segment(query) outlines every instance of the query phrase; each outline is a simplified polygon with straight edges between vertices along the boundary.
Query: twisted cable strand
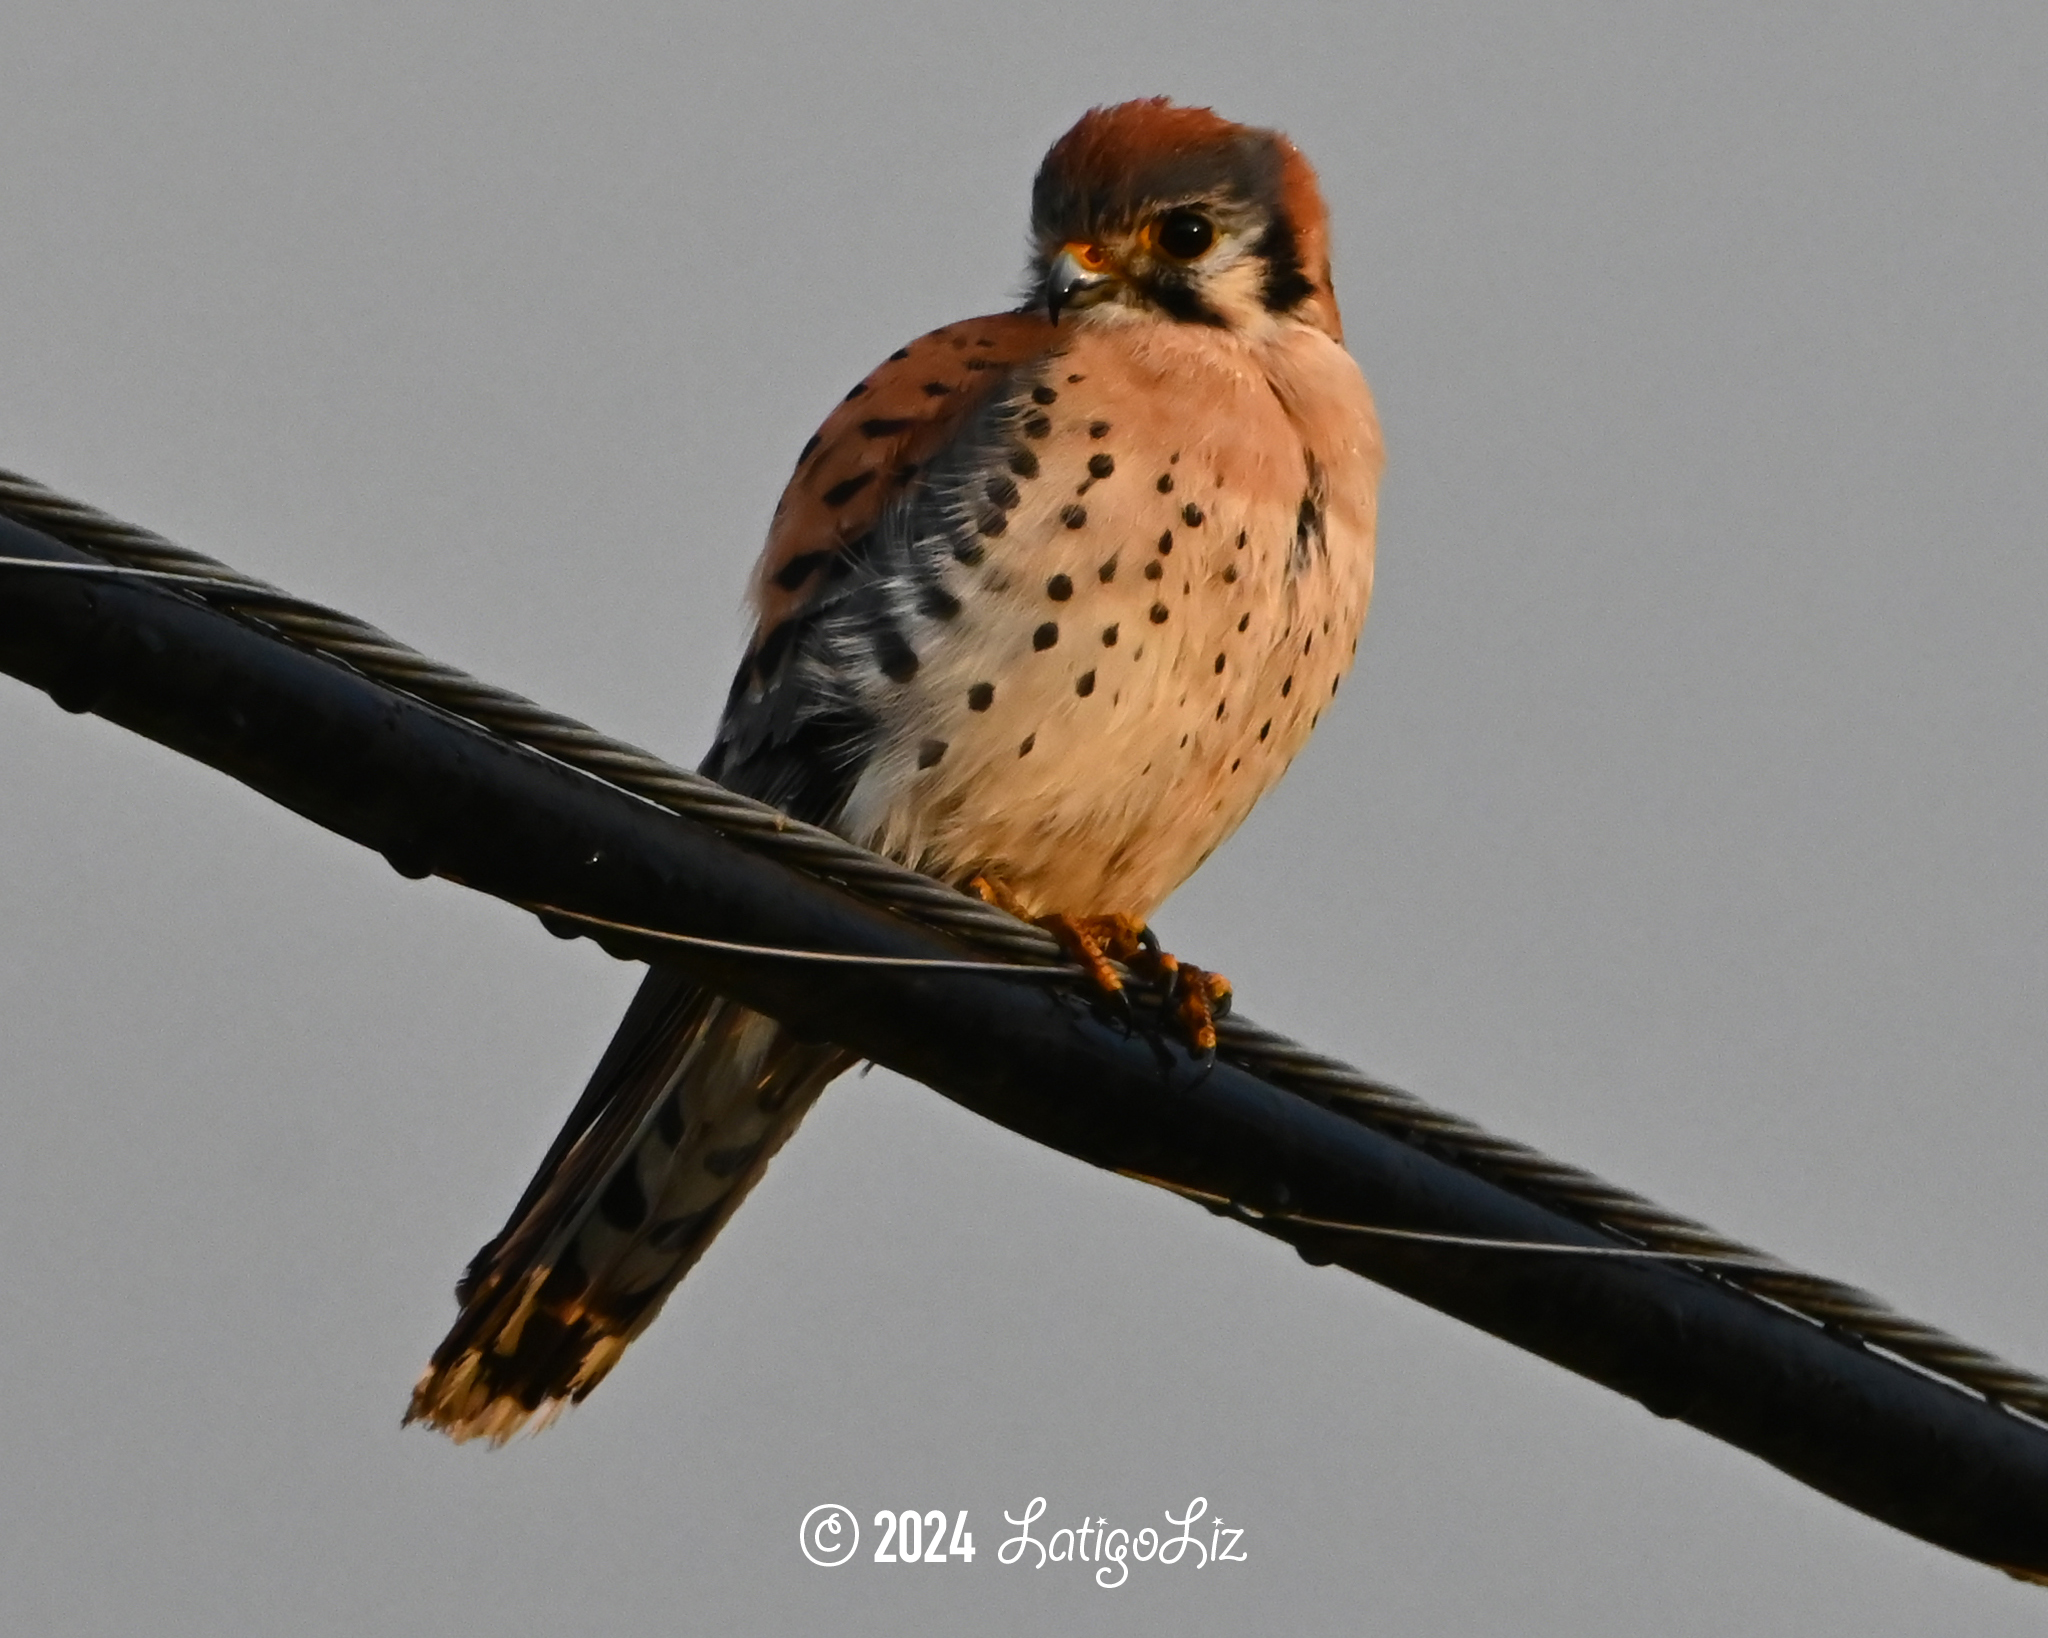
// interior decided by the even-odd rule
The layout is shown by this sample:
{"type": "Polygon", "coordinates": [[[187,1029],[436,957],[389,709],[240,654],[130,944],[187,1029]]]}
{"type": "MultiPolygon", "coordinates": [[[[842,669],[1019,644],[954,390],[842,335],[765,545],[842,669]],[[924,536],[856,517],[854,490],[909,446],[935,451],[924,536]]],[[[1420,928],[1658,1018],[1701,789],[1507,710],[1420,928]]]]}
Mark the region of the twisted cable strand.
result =
{"type": "MultiPolygon", "coordinates": [[[[295,644],[822,879],[832,881],[881,907],[988,952],[1033,965],[1066,965],[1066,956],[1051,935],[962,893],[589,727],[419,653],[358,618],[308,602],[219,561],[59,494],[22,475],[0,468],[0,514],[116,564],[188,581],[181,590],[295,644]]],[[[1238,1015],[1219,1023],[1219,1053],[1245,1069],[1646,1251],[1699,1256],[1695,1270],[2038,1421],[2048,1422],[2048,1380],[1895,1310],[1852,1285],[1807,1273],[1596,1176],[1368,1077],[1238,1015]]]]}

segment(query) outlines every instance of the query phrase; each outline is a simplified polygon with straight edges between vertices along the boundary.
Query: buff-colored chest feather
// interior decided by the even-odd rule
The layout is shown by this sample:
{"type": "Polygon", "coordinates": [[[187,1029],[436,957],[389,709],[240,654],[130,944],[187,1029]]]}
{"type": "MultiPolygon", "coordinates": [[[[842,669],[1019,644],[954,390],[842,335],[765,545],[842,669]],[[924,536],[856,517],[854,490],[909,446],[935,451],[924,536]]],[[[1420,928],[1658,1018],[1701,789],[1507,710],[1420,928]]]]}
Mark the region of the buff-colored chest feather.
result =
{"type": "Polygon", "coordinates": [[[1001,517],[950,579],[962,611],[927,651],[913,688],[892,698],[892,740],[861,780],[845,818],[848,833],[936,873],[993,872],[1034,912],[1149,914],[1241,821],[1301,747],[1349,666],[1370,595],[1379,437],[1370,397],[1355,365],[1332,340],[1303,329],[1262,349],[1186,325],[1082,331],[1003,431],[1015,441],[963,484],[962,519],[1001,517]]]}

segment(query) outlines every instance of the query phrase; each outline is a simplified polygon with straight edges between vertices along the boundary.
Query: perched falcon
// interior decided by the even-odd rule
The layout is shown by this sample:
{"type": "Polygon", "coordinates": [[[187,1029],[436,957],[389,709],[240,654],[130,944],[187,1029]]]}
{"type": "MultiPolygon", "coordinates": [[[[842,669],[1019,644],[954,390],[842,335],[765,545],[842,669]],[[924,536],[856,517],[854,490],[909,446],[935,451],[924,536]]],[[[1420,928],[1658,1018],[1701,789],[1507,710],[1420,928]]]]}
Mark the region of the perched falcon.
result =
{"type": "MultiPolygon", "coordinates": [[[[1239,823],[1302,746],[1352,659],[1370,594],[1381,436],[1366,382],[1344,347],[1330,273],[1326,214],[1312,168],[1286,137],[1156,98],[1091,111],[1052,146],[1033,184],[1028,299],[1021,308],[941,328],[900,349],[850,391],[803,450],[772,522],[751,591],[759,622],[702,770],[728,786],[1057,927],[1079,955],[1113,952],[1239,823]]],[[[821,1091],[852,1059],[657,967],[650,972],[563,1131],[505,1226],[459,1282],[460,1316],[415,1389],[410,1415],[456,1437],[501,1439],[589,1394],[696,1261],[821,1091]]],[[[1199,1037],[1215,985],[1188,995],[1184,1015],[1199,1037]]]]}

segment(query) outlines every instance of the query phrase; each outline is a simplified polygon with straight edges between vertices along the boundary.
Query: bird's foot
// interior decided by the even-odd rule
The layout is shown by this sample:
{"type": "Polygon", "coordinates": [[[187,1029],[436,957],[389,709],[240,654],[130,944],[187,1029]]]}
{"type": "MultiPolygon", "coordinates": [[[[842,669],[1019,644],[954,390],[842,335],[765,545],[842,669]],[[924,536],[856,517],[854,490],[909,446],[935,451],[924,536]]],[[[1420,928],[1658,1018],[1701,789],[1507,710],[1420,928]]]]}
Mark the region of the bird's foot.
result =
{"type": "Polygon", "coordinates": [[[1205,1058],[1213,1058],[1217,1045],[1215,1021],[1228,1013],[1233,989],[1224,977],[1181,961],[1161,949],[1151,930],[1125,914],[1078,917],[1066,915],[1032,916],[1000,880],[979,874],[967,883],[968,890],[988,903],[1048,930],[1103,994],[1125,1000],[1125,984],[1111,963],[1122,962],[1137,976],[1160,985],[1165,1010],[1195,1050],[1205,1058]]]}

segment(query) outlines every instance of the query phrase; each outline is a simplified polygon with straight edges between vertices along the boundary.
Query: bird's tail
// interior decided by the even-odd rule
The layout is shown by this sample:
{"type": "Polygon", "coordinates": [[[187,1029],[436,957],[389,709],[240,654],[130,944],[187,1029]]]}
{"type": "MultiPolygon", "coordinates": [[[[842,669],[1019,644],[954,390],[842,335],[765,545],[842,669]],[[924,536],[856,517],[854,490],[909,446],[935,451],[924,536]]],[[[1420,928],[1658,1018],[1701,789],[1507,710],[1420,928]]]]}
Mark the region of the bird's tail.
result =
{"type": "Polygon", "coordinates": [[[408,1415],[461,1441],[482,1436],[500,1444],[530,1421],[539,1427],[593,1390],[722,1227],[827,1083],[855,1060],[840,1048],[799,1042],[772,1020],[705,991],[679,974],[657,968],[647,978],[565,1127],[502,1232],[479,1252],[456,1289],[461,1313],[414,1390],[408,1415]]]}

